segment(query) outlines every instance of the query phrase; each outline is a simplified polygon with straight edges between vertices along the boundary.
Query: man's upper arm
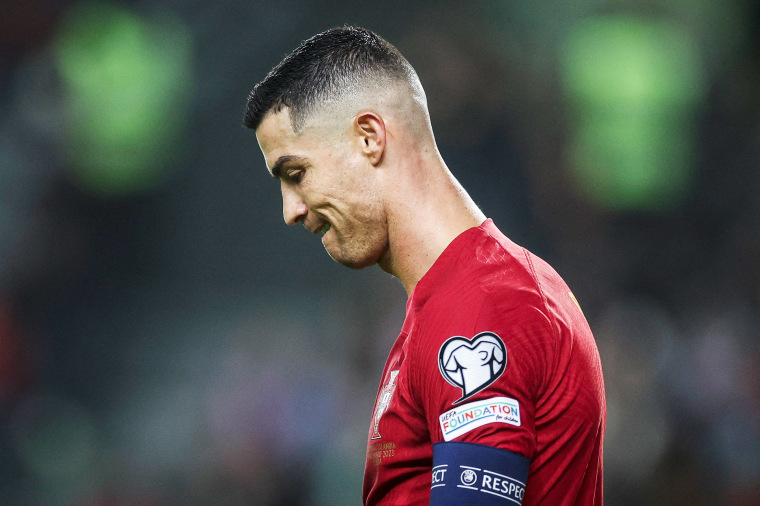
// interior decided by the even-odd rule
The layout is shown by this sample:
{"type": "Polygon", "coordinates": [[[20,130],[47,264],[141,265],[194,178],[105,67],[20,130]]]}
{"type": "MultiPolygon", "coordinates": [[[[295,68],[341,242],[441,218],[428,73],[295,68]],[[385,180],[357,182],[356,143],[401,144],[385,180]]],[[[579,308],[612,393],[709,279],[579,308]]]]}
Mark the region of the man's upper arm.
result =
{"type": "Polygon", "coordinates": [[[535,401],[552,343],[550,326],[546,317],[534,307],[522,306],[508,310],[496,306],[471,308],[471,314],[478,315],[470,321],[457,321],[456,317],[438,319],[436,329],[426,331],[416,350],[421,397],[433,446],[434,462],[431,490],[431,504],[492,504],[520,504],[525,491],[530,463],[536,451],[535,416],[535,401]]]}

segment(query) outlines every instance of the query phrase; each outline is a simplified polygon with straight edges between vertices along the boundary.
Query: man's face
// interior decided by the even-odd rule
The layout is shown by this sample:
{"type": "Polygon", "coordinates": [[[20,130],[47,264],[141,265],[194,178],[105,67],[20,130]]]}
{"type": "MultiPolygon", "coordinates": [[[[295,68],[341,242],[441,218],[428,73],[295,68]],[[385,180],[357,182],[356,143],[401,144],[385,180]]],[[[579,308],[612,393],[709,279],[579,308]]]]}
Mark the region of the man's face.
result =
{"type": "Polygon", "coordinates": [[[339,263],[354,268],[361,268],[377,263],[388,251],[387,223],[377,179],[377,169],[361,153],[361,141],[348,123],[343,131],[338,127],[321,124],[305,127],[303,132],[296,134],[292,128],[288,108],[279,112],[266,116],[256,132],[268,168],[272,174],[280,180],[283,203],[283,215],[286,223],[292,225],[300,222],[313,233],[322,233],[322,242],[329,255],[339,263]]]}

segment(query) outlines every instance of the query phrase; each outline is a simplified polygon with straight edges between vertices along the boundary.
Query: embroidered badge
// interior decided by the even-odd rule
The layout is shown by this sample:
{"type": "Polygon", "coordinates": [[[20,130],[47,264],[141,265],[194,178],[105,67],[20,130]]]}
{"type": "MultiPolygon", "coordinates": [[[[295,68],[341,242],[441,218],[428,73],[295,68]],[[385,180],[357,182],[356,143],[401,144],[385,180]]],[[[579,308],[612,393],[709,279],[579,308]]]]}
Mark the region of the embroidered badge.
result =
{"type": "Polygon", "coordinates": [[[483,332],[470,339],[459,336],[451,337],[442,344],[439,353],[439,370],[446,381],[452,385],[461,389],[463,395],[451,404],[457,404],[489,386],[504,372],[507,362],[507,353],[505,345],[499,336],[491,332],[483,332]]]}
{"type": "Polygon", "coordinates": [[[390,376],[387,384],[383,388],[378,397],[373,418],[373,431],[371,439],[379,439],[382,437],[379,432],[379,423],[382,416],[388,409],[393,394],[396,388],[395,380],[400,371],[396,370],[394,371],[390,371],[390,376]]]}

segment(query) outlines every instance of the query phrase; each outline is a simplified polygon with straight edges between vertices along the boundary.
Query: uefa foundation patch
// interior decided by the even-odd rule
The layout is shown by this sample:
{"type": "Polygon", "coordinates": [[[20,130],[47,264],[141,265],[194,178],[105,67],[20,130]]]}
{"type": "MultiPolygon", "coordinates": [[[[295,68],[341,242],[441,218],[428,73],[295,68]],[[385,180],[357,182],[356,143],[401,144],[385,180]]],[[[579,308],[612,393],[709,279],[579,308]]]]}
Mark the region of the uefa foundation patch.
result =
{"type": "Polygon", "coordinates": [[[505,423],[517,426],[521,425],[519,404],[517,400],[506,397],[497,397],[461,405],[439,416],[442,433],[445,441],[450,441],[474,429],[490,423],[505,423]]]}

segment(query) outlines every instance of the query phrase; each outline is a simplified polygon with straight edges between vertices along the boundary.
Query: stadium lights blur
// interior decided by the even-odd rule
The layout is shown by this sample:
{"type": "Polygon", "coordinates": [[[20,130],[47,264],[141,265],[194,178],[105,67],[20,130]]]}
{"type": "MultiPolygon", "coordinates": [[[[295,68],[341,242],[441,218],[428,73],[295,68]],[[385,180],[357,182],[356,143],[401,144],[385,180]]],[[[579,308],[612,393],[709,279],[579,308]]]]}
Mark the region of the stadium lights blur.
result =
{"type": "Polygon", "coordinates": [[[598,206],[616,211],[658,211],[676,206],[687,195],[693,178],[696,110],[704,94],[704,78],[699,56],[690,38],[679,26],[659,20],[619,17],[589,18],[571,31],[564,47],[563,62],[563,83],[572,114],[570,129],[570,167],[574,181],[583,196],[598,206]]]}
{"type": "Polygon", "coordinates": [[[78,3],[67,13],[54,42],[56,62],[65,88],[67,126],[63,138],[66,157],[78,183],[89,192],[102,195],[131,194],[154,186],[163,180],[176,154],[187,106],[191,51],[188,30],[175,18],[147,19],[120,6],[104,3],[78,3]]]}

